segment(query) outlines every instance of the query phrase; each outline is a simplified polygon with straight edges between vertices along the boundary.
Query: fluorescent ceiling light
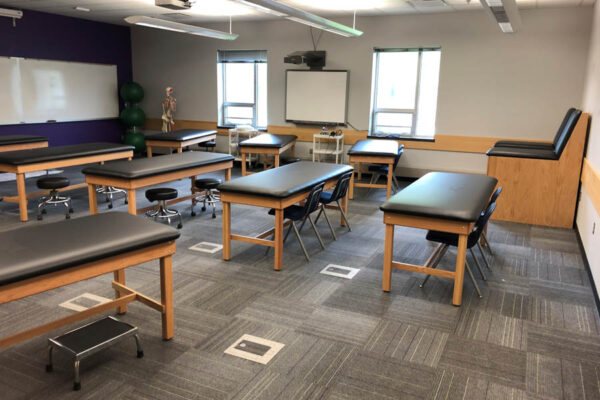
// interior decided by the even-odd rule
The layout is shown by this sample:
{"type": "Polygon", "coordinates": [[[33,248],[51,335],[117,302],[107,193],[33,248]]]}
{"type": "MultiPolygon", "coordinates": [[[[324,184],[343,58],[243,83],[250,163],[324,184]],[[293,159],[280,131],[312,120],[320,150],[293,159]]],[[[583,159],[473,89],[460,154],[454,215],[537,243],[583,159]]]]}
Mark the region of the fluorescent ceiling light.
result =
{"type": "Polygon", "coordinates": [[[300,9],[291,7],[273,0],[236,0],[248,5],[253,4],[255,8],[259,7],[268,9],[279,13],[286,18],[290,20],[308,25],[337,34],[348,37],[353,36],[359,36],[363,34],[363,32],[316,15],[307,12],[300,9]]]}
{"type": "Polygon", "coordinates": [[[155,28],[177,32],[226,40],[235,40],[238,36],[238,34],[224,32],[201,27],[193,25],[184,24],[176,22],[155,18],[143,16],[131,16],[125,18],[125,21],[132,24],[155,28]]]}
{"type": "Polygon", "coordinates": [[[340,11],[341,10],[349,11],[362,10],[373,10],[385,6],[385,0],[311,0],[292,0],[291,3],[297,4],[300,6],[304,6],[313,7],[317,9],[340,11]]]}
{"type": "Polygon", "coordinates": [[[284,17],[288,16],[285,13],[279,12],[252,2],[244,0],[240,0],[238,1],[245,5],[253,8],[261,12],[266,13],[280,17],[284,17]]]}
{"type": "Polygon", "coordinates": [[[510,22],[505,22],[507,23],[500,23],[498,24],[503,33],[513,33],[514,31],[512,26],[510,22]]]}
{"type": "Polygon", "coordinates": [[[74,7],[75,10],[85,12],[90,12],[91,10],[91,9],[79,6],[74,7]]]}

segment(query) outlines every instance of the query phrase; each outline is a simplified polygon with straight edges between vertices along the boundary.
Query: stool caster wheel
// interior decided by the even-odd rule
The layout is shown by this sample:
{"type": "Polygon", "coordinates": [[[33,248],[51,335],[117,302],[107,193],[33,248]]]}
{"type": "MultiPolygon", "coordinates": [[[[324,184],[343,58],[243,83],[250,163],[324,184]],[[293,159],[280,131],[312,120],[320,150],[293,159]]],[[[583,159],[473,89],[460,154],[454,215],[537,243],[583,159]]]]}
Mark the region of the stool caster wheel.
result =
{"type": "Polygon", "coordinates": [[[70,208],[69,211],[70,214],[74,213],[74,209],[72,208],[70,208]]]}
{"type": "Polygon", "coordinates": [[[138,351],[137,354],[137,358],[143,358],[144,356],[144,352],[142,351],[138,351]]]}
{"type": "Polygon", "coordinates": [[[81,388],[81,383],[77,382],[75,384],[74,382],[73,389],[75,391],[79,391],[81,388]]]}
{"type": "Polygon", "coordinates": [[[47,212],[44,208],[42,211],[42,214],[47,214],[47,212]]]}
{"type": "Polygon", "coordinates": [[[213,213],[212,218],[215,219],[216,217],[215,213],[214,215],[213,213]]]}
{"type": "Polygon", "coordinates": [[[49,372],[53,372],[53,365],[51,364],[47,364],[46,367],[46,372],[51,373],[49,372]]]}
{"type": "Polygon", "coordinates": [[[192,218],[193,217],[197,215],[196,214],[193,210],[191,213],[192,218]]]}
{"type": "Polygon", "coordinates": [[[108,209],[112,209],[113,208],[113,204],[109,204],[108,207],[108,209]]]}
{"type": "Polygon", "coordinates": [[[180,222],[177,226],[177,229],[182,229],[182,225],[180,222]]]}
{"type": "Polygon", "coordinates": [[[128,199],[125,199],[124,202],[124,204],[128,204],[128,199]]]}
{"type": "Polygon", "coordinates": [[[65,217],[65,219],[70,219],[70,215],[68,213],[65,217]]]}
{"type": "Polygon", "coordinates": [[[37,218],[38,221],[44,220],[43,219],[42,215],[38,215],[37,218]]]}
{"type": "Polygon", "coordinates": [[[201,209],[203,212],[206,211],[206,207],[204,205],[201,209]]]}

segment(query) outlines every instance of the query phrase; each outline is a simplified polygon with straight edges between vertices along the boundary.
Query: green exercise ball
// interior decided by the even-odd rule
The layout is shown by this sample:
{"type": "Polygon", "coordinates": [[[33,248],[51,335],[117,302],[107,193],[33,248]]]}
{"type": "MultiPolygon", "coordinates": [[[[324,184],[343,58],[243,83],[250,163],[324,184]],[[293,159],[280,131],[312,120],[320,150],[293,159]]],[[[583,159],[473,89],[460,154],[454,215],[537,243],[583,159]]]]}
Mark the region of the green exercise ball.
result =
{"type": "Polygon", "coordinates": [[[126,132],[124,139],[124,143],[135,147],[135,152],[140,153],[144,152],[146,148],[145,141],[145,137],[143,133],[139,132],[126,132]]]}
{"type": "Polygon", "coordinates": [[[128,82],[123,85],[120,90],[120,95],[125,102],[135,103],[139,103],[143,99],[144,95],[144,91],[142,87],[138,84],[134,82],[128,82]]]}
{"type": "Polygon", "coordinates": [[[129,128],[136,126],[143,126],[145,122],[146,118],[144,111],[138,107],[130,107],[125,109],[121,112],[120,117],[121,121],[129,128]]]}

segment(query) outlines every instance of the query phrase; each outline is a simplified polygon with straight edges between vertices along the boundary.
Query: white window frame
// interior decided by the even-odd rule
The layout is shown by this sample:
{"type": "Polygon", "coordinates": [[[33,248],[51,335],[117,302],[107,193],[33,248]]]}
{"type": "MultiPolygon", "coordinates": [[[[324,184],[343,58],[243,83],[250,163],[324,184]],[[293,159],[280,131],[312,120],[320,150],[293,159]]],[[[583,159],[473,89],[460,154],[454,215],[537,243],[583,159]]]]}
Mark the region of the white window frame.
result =
{"type": "Polygon", "coordinates": [[[371,106],[369,136],[384,136],[406,138],[416,138],[431,139],[433,136],[418,136],[416,132],[418,113],[420,90],[421,92],[421,82],[422,56],[424,51],[441,51],[441,48],[437,47],[435,48],[410,48],[388,49],[375,49],[374,54],[373,67],[374,69],[372,81],[371,106]],[[415,107],[410,109],[386,108],[377,108],[377,94],[379,73],[380,55],[386,52],[418,52],[417,71],[417,80],[415,94],[415,107]],[[377,121],[377,113],[402,114],[412,114],[411,132],[407,134],[385,133],[387,132],[376,131],[377,121]]]}
{"type": "Polygon", "coordinates": [[[221,125],[226,126],[236,125],[228,122],[227,108],[232,107],[252,107],[253,113],[251,125],[256,127],[258,116],[257,112],[258,92],[258,67],[259,63],[255,62],[253,63],[254,69],[254,101],[251,103],[229,102],[227,101],[226,82],[227,78],[226,73],[226,63],[220,63],[221,68],[222,84],[223,101],[221,105],[220,115],[221,117],[221,125]]]}

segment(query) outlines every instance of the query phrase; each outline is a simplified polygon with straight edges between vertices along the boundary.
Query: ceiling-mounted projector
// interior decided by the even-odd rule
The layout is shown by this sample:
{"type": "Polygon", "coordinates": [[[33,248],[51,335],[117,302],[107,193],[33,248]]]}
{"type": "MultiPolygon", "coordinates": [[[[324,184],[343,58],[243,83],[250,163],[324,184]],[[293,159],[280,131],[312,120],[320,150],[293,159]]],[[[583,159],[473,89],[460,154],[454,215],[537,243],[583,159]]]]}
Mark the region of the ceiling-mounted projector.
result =
{"type": "Polygon", "coordinates": [[[298,51],[287,55],[289,56],[284,57],[284,63],[299,64],[305,64],[312,70],[321,70],[325,66],[326,58],[326,51],[298,51]]]}
{"type": "Polygon", "coordinates": [[[173,10],[185,10],[190,9],[192,5],[191,1],[181,0],[155,0],[155,5],[173,10]]]}

